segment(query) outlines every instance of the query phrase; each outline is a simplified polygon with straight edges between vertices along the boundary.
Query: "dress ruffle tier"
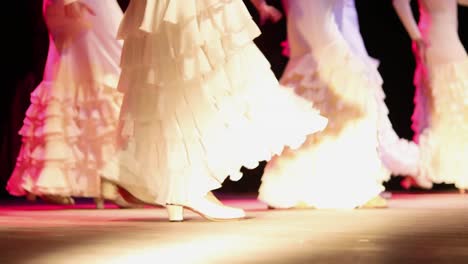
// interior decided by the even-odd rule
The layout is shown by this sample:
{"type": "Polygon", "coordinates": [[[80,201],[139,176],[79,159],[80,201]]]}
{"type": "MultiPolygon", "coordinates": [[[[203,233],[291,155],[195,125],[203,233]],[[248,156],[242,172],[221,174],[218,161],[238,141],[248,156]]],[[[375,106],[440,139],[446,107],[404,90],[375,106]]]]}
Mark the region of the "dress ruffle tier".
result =
{"type": "Polygon", "coordinates": [[[114,146],[115,132],[121,100],[121,94],[117,92],[115,88],[103,87],[96,87],[97,84],[93,82],[77,87],[71,84],[58,88],[59,83],[42,82],[31,95],[31,105],[27,111],[23,126],[19,132],[23,142],[17,161],[16,167],[9,181],[7,188],[12,195],[25,195],[27,191],[38,195],[49,194],[97,197],[100,192],[99,168],[114,155],[114,146]],[[94,96],[84,95],[84,91],[92,92],[94,96]]]}
{"type": "Polygon", "coordinates": [[[413,118],[414,126],[416,130],[421,153],[420,175],[430,178],[436,183],[444,183],[453,184],[460,189],[468,189],[468,164],[467,160],[468,154],[468,58],[460,62],[434,66],[429,70],[431,78],[424,82],[424,78],[422,65],[419,65],[419,72],[416,76],[415,83],[417,90],[415,101],[416,106],[413,118]]]}

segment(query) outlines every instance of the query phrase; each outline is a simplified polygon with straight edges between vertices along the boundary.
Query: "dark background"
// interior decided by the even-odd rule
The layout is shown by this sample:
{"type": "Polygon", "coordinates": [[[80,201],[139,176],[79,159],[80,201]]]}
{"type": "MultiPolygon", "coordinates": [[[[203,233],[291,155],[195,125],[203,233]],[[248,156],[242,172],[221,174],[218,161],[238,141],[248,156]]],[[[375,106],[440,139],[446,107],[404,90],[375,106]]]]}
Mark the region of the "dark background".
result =
{"type": "MultiPolygon", "coordinates": [[[[4,32],[2,38],[3,48],[1,61],[2,65],[2,94],[0,102],[0,197],[8,197],[4,187],[14,167],[16,156],[20,146],[21,140],[17,133],[22,125],[24,114],[29,104],[29,94],[40,83],[47,54],[48,42],[47,30],[42,17],[42,0],[16,0],[14,1],[5,1],[2,19],[4,32]]],[[[380,66],[379,70],[384,80],[384,89],[386,93],[386,102],[390,110],[390,118],[397,133],[402,137],[410,139],[412,135],[410,118],[412,113],[414,88],[412,82],[414,63],[411,51],[411,44],[407,35],[392,8],[390,0],[356,0],[362,34],[369,54],[380,61],[380,66]]],[[[257,44],[271,62],[273,71],[279,78],[288,60],[281,55],[280,42],[286,39],[285,24],[284,18],[279,24],[269,24],[262,27],[263,35],[255,40],[257,44]]],[[[255,192],[259,185],[264,163],[256,170],[246,171],[246,175],[240,182],[227,182],[221,191],[228,192],[255,192]]],[[[464,45],[468,47],[468,8],[459,8],[459,27],[460,37],[464,45]]],[[[389,190],[399,190],[399,178],[394,178],[386,184],[389,190]]],[[[252,11],[253,16],[257,21],[257,14],[247,0],[245,2],[252,11]]],[[[119,0],[122,8],[126,8],[129,0],[119,0]]],[[[269,1],[280,9],[280,0],[269,1]]],[[[451,186],[436,186],[436,189],[444,188],[451,188],[451,186]]]]}

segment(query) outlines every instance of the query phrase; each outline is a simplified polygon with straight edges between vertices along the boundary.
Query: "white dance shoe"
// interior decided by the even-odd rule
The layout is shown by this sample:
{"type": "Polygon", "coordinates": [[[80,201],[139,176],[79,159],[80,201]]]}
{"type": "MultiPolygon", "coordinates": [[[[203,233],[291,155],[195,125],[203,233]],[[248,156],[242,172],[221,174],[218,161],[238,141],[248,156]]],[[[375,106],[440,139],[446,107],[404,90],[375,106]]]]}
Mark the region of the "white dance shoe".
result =
{"type": "Polygon", "coordinates": [[[406,176],[401,182],[401,186],[406,189],[408,190],[409,189],[412,187],[418,187],[424,189],[431,189],[433,186],[433,182],[429,179],[425,177],[421,177],[417,176],[413,177],[414,176],[406,176]]]}
{"type": "Polygon", "coordinates": [[[105,202],[106,200],[111,202],[118,206],[118,207],[122,209],[127,208],[141,208],[145,207],[141,204],[132,203],[128,201],[123,197],[122,196],[119,191],[119,187],[112,183],[104,179],[102,179],[101,186],[101,197],[94,198],[95,203],[97,209],[104,209],[105,207],[105,202]]]}
{"type": "Polygon", "coordinates": [[[169,221],[174,222],[180,222],[184,220],[183,212],[185,208],[196,213],[208,220],[215,221],[222,221],[237,220],[242,219],[246,217],[245,211],[241,209],[227,206],[223,205],[219,202],[213,200],[208,196],[206,197],[191,201],[185,205],[181,205],[167,204],[166,206],[168,213],[169,217],[169,221]]]}
{"type": "MultiPolygon", "coordinates": [[[[47,203],[61,205],[74,205],[75,203],[74,199],[72,197],[68,196],[64,196],[52,194],[42,194],[44,195],[39,195],[40,198],[47,203]]],[[[32,201],[35,202],[36,200],[37,195],[30,193],[28,193],[26,197],[28,201],[32,201]]]]}

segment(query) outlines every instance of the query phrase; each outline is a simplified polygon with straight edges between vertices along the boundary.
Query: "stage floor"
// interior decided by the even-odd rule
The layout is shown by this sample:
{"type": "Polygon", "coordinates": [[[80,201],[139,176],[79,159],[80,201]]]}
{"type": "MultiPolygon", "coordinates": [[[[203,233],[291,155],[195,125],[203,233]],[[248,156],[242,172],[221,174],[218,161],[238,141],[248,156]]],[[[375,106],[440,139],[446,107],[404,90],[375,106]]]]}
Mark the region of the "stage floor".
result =
{"type": "Polygon", "coordinates": [[[36,264],[75,263],[133,263],[299,263],[468,263],[468,196],[456,193],[406,194],[393,194],[389,209],[335,210],[267,210],[265,205],[255,200],[254,196],[242,196],[223,200],[228,204],[247,208],[250,219],[231,222],[206,222],[196,215],[187,213],[188,221],[181,223],[167,223],[165,210],[152,208],[119,210],[115,209],[95,210],[90,203],[83,203],[74,208],[27,203],[7,202],[0,204],[0,263],[32,263],[36,264]]]}

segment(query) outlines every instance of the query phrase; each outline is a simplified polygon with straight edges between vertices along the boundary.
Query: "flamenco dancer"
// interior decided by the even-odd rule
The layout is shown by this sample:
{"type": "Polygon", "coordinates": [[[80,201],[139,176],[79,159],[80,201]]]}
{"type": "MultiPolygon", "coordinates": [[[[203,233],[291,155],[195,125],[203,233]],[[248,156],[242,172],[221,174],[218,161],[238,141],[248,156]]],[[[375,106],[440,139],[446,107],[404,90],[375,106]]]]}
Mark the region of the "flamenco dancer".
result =
{"type": "Polygon", "coordinates": [[[416,87],[415,106],[413,117],[413,129],[415,133],[415,139],[419,146],[421,155],[419,172],[421,177],[426,177],[437,183],[444,183],[453,184],[462,191],[468,188],[468,164],[465,159],[468,155],[468,61],[467,54],[458,36],[457,3],[468,6],[468,0],[422,0],[418,1],[420,14],[419,25],[415,20],[410,5],[410,0],[393,0],[393,4],[396,11],[413,42],[413,49],[417,64],[414,81],[416,87]]]}
{"type": "MultiPolygon", "coordinates": [[[[281,152],[285,146],[298,147],[304,142],[306,136],[323,129],[328,121],[306,102],[291,91],[280,86],[270,69],[269,63],[252,41],[260,32],[241,0],[226,1],[222,0],[132,0],[124,16],[118,35],[124,39],[121,68],[122,72],[119,85],[126,87],[121,114],[119,134],[119,156],[105,171],[105,176],[143,202],[167,206],[170,221],[183,221],[183,208],[195,211],[207,219],[216,220],[240,219],[246,216],[242,209],[225,206],[206,197],[210,191],[219,187],[228,176],[233,180],[241,178],[240,167],[255,168],[260,160],[269,160],[273,155],[281,152]]],[[[254,3],[263,19],[279,19],[278,11],[261,0],[255,0],[254,3]]]]}
{"type": "Polygon", "coordinates": [[[30,199],[40,197],[47,201],[62,204],[74,204],[73,197],[86,197],[95,198],[98,208],[104,207],[104,199],[113,201],[122,208],[130,206],[118,193],[116,187],[101,178],[100,171],[106,163],[115,153],[115,135],[122,98],[122,94],[116,90],[120,71],[119,64],[122,43],[115,39],[119,23],[123,15],[119,6],[115,0],[44,0],[43,5],[44,15],[49,32],[49,50],[43,80],[31,95],[31,104],[27,111],[23,126],[19,132],[23,141],[14,171],[6,186],[9,193],[16,196],[26,196],[30,199]]]}
{"type": "MultiPolygon", "coordinates": [[[[277,208],[311,207],[316,208],[333,208],[386,207],[386,200],[379,195],[384,189],[383,182],[388,179],[390,174],[383,164],[377,149],[379,145],[378,134],[380,114],[378,114],[379,105],[375,95],[381,88],[381,80],[367,54],[352,48],[357,40],[347,40],[337,24],[337,20],[343,25],[350,26],[336,17],[337,10],[344,11],[344,2],[332,0],[283,0],[287,16],[288,39],[290,51],[290,60],[281,79],[281,84],[293,87],[295,92],[306,98],[330,120],[325,130],[310,136],[302,147],[296,150],[287,149],[280,155],[276,156],[268,163],[263,176],[258,198],[267,203],[270,207],[277,208]]],[[[347,33],[354,32],[346,28],[341,30],[347,33]]]]}
{"type": "Polygon", "coordinates": [[[432,181],[425,177],[421,177],[419,173],[419,147],[413,142],[400,138],[394,130],[388,117],[389,111],[385,103],[385,94],[382,88],[383,81],[378,71],[379,62],[368,55],[360,31],[358,17],[354,0],[338,0],[334,12],[337,24],[345,39],[354,53],[362,58],[368,64],[369,75],[373,76],[380,84],[375,92],[379,112],[378,133],[378,149],[380,157],[385,167],[394,175],[407,176],[402,180],[402,185],[408,189],[412,184],[422,188],[430,189],[432,186],[432,181]]]}

